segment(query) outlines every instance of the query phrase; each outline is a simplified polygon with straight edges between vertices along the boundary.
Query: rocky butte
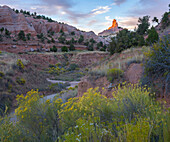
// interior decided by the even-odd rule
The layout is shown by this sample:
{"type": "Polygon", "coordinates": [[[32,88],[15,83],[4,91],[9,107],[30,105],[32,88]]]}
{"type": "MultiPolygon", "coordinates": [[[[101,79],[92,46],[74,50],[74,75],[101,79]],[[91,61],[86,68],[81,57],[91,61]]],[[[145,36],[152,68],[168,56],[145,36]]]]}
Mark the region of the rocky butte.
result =
{"type": "Polygon", "coordinates": [[[113,19],[112,24],[111,28],[110,26],[107,30],[105,30],[97,35],[102,36],[108,36],[114,34],[115,34],[123,29],[119,27],[118,28],[118,24],[116,20],[117,19],[113,19]]]}
{"type": "Polygon", "coordinates": [[[108,30],[113,29],[114,29],[118,28],[118,24],[116,20],[114,19],[113,18],[112,26],[108,28],[108,30]]]}

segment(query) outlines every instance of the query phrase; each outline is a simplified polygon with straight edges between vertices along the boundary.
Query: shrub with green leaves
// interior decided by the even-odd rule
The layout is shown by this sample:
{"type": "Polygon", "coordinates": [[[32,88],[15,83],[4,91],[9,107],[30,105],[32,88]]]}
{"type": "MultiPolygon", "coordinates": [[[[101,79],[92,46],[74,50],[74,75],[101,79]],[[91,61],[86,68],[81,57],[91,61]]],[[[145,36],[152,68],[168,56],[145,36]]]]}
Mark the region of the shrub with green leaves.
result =
{"type": "Polygon", "coordinates": [[[159,40],[159,36],[155,28],[153,26],[148,32],[148,38],[146,40],[148,44],[152,44],[158,41],[159,40]]]}
{"type": "Polygon", "coordinates": [[[17,76],[16,81],[19,85],[24,85],[26,82],[24,78],[20,78],[18,77],[17,76]]]}
{"type": "Polygon", "coordinates": [[[55,45],[51,48],[50,47],[50,51],[55,52],[57,52],[57,49],[55,45]]]}
{"type": "Polygon", "coordinates": [[[18,59],[17,61],[17,65],[20,70],[24,70],[25,67],[22,61],[20,60],[22,59],[18,59]]]}
{"type": "Polygon", "coordinates": [[[114,79],[121,79],[119,78],[123,77],[124,71],[120,69],[114,68],[112,69],[108,69],[107,74],[107,79],[111,82],[113,82],[114,79]]]}
{"type": "Polygon", "coordinates": [[[76,64],[74,63],[69,65],[69,70],[68,68],[69,71],[76,70],[79,66],[76,64]]]}
{"type": "MultiPolygon", "coordinates": [[[[165,37],[159,41],[160,42],[154,44],[150,49],[150,50],[144,53],[145,57],[144,68],[145,66],[145,77],[148,77],[148,79],[146,83],[151,84],[155,84],[153,83],[159,80],[159,83],[160,87],[158,87],[162,90],[165,90],[165,94],[168,94],[170,87],[169,89],[170,83],[169,85],[170,81],[170,46],[169,48],[170,40],[170,36],[168,35],[169,36],[165,37]]],[[[162,92],[161,94],[163,94],[162,92]]]]}
{"type": "Polygon", "coordinates": [[[0,79],[3,79],[1,78],[5,76],[4,72],[0,71],[0,79]]]}
{"type": "Polygon", "coordinates": [[[65,46],[64,45],[61,49],[62,52],[68,52],[68,48],[65,46]]]}
{"type": "Polygon", "coordinates": [[[26,41],[26,39],[25,34],[23,30],[21,30],[18,34],[18,38],[21,40],[26,41]]]}

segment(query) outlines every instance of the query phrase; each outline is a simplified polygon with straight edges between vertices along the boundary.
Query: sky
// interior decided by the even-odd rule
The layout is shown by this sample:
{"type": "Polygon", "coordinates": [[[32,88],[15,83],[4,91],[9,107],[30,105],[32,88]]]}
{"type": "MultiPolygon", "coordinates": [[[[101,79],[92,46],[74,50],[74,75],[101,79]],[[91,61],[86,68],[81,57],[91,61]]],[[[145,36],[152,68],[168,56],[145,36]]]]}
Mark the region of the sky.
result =
{"type": "MultiPolygon", "coordinates": [[[[25,11],[35,12],[40,15],[44,15],[49,17],[59,22],[63,22],[76,27],[81,30],[86,31],[93,31],[97,34],[110,27],[114,18],[118,21],[118,26],[132,30],[137,26],[138,21],[139,17],[143,17],[144,16],[149,15],[151,21],[155,16],[159,19],[162,17],[163,13],[169,10],[168,5],[170,4],[169,0],[0,0],[0,6],[7,5],[12,8],[19,9],[27,10],[25,11]]],[[[153,24],[155,23],[150,23],[153,24]]]]}

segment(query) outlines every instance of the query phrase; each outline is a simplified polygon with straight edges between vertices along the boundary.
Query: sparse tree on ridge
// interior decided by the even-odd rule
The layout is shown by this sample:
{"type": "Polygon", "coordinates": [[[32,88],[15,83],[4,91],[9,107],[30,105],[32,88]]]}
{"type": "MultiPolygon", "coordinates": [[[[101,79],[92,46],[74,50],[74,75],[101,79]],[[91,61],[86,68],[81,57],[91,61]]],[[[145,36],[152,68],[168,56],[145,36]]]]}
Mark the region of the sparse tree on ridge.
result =
{"type": "Polygon", "coordinates": [[[159,23],[159,21],[157,17],[154,17],[152,21],[153,22],[159,23]]]}
{"type": "Polygon", "coordinates": [[[150,16],[144,16],[143,18],[139,18],[138,23],[139,23],[138,26],[137,33],[141,35],[144,35],[147,31],[150,25],[149,20],[150,16]]]}

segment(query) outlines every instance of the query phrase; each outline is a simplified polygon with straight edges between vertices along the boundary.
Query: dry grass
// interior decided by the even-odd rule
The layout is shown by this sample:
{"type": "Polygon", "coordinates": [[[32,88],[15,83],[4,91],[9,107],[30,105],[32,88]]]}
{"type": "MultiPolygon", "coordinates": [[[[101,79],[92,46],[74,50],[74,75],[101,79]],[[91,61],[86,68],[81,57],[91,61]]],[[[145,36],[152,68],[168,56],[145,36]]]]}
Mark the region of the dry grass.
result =
{"type": "Polygon", "coordinates": [[[107,60],[106,61],[101,63],[97,66],[91,69],[89,72],[91,75],[96,75],[105,76],[107,75],[107,71],[108,69],[117,68],[125,71],[130,64],[133,63],[138,63],[142,62],[143,58],[144,58],[143,53],[143,49],[141,48],[130,48],[132,49],[128,49],[124,51],[120,54],[115,54],[111,57],[109,58],[111,59],[107,60]]]}
{"type": "Polygon", "coordinates": [[[4,52],[3,51],[0,55],[0,71],[1,71],[6,74],[12,72],[13,72],[14,68],[18,65],[17,64],[18,59],[22,59],[21,60],[24,65],[27,65],[28,63],[28,61],[19,57],[17,54],[10,53],[4,52]]]}

